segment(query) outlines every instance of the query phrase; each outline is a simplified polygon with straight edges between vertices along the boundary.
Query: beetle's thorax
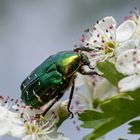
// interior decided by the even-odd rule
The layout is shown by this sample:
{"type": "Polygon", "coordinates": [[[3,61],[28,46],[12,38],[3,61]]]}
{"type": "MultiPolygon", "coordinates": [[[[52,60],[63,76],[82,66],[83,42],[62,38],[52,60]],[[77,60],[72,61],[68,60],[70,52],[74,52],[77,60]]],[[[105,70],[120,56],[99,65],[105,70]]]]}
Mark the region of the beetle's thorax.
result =
{"type": "Polygon", "coordinates": [[[68,53],[64,52],[62,52],[60,53],[61,57],[58,57],[58,59],[54,61],[56,61],[55,65],[56,64],[58,70],[63,76],[63,77],[67,78],[72,76],[78,71],[79,67],[81,67],[82,64],[81,59],[81,55],[79,53],[71,51],[66,52],[68,53]]]}

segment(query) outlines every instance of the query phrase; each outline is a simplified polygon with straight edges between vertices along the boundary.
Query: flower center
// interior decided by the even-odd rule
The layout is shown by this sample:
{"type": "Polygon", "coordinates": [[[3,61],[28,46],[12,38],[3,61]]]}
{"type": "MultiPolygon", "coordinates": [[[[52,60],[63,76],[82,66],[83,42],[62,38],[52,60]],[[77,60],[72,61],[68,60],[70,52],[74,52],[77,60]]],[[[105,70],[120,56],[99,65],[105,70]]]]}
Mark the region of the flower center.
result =
{"type": "Polygon", "coordinates": [[[112,53],[114,51],[115,47],[115,43],[110,41],[108,43],[107,41],[104,45],[104,50],[105,54],[110,53],[112,53]]]}
{"type": "Polygon", "coordinates": [[[37,125],[33,124],[25,124],[26,134],[28,134],[26,135],[35,133],[39,132],[39,129],[37,125]]]}

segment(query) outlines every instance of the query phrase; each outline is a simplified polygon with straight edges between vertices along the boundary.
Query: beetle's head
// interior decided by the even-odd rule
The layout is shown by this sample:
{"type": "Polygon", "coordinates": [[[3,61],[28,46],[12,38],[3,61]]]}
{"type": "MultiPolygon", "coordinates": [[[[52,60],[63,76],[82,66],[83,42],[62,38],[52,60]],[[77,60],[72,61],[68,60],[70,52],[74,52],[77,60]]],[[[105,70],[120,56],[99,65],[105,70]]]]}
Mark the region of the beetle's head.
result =
{"type": "Polygon", "coordinates": [[[80,55],[81,55],[81,59],[82,65],[89,65],[90,63],[90,62],[87,55],[86,55],[81,52],[80,55]]]}
{"type": "Polygon", "coordinates": [[[93,52],[93,49],[92,49],[88,47],[80,47],[73,50],[76,52],[77,52],[81,55],[81,59],[82,65],[86,65],[91,69],[95,69],[91,66],[88,56],[88,52],[91,53],[89,52],[93,52]],[[87,53],[85,53],[83,52],[87,52],[87,53]]]}
{"type": "Polygon", "coordinates": [[[93,50],[87,47],[81,46],[83,47],[81,47],[74,49],[74,51],[79,53],[81,56],[81,61],[83,64],[84,65],[89,65],[90,63],[89,58],[88,60],[88,56],[83,52],[89,52],[93,51],[93,50]]]}

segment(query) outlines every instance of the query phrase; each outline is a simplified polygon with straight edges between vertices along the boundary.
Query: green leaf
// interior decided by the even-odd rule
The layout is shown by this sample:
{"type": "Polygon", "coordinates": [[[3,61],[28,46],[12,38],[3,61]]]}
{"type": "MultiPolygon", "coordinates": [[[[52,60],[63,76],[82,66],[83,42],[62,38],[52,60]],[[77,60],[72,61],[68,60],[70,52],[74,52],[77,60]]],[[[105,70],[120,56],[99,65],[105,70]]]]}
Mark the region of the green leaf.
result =
{"type": "Polygon", "coordinates": [[[132,127],[129,128],[129,133],[132,134],[140,134],[140,120],[135,120],[131,122],[128,124],[132,127]]]}
{"type": "Polygon", "coordinates": [[[88,128],[92,128],[96,129],[100,127],[107,122],[110,122],[113,118],[112,117],[108,117],[108,118],[101,119],[92,121],[85,121],[81,126],[81,127],[88,128]]]}
{"type": "Polygon", "coordinates": [[[108,115],[105,116],[104,113],[99,112],[91,110],[87,110],[82,113],[80,114],[79,115],[80,120],[85,121],[92,121],[98,119],[108,118],[108,115]]]}
{"type": "Polygon", "coordinates": [[[91,136],[92,138],[93,133],[91,133],[87,135],[82,139],[85,140],[90,140],[91,136]]]}
{"type": "MultiPolygon", "coordinates": [[[[92,128],[93,130],[93,132],[86,136],[85,136],[83,140],[98,140],[96,139],[106,134],[112,130],[133,119],[139,116],[140,116],[140,89],[137,89],[137,90],[125,93],[120,93],[117,95],[105,100],[100,103],[100,106],[101,112],[90,110],[88,110],[81,114],[79,114],[79,118],[82,122],[83,121],[82,127],[88,128],[92,128]]],[[[113,85],[117,86],[119,81],[125,76],[118,72],[117,71],[115,67],[112,63],[106,61],[97,64],[98,69],[102,72],[104,77],[110,81],[113,85]]],[[[132,127],[130,129],[132,134],[133,133],[139,133],[135,123],[131,123],[132,127]],[[132,126],[134,125],[135,127],[132,126]]]]}
{"type": "Polygon", "coordinates": [[[132,97],[138,104],[139,102],[139,106],[140,104],[139,100],[140,102],[140,88],[134,91],[128,92],[128,95],[132,97]]]}
{"type": "Polygon", "coordinates": [[[117,86],[119,81],[124,77],[124,75],[118,72],[115,67],[114,64],[110,63],[112,62],[104,61],[106,62],[101,62],[97,64],[97,68],[102,72],[104,77],[110,81],[114,86],[117,86]]]}
{"type": "Polygon", "coordinates": [[[85,122],[81,125],[81,126],[85,128],[95,128],[95,129],[99,127],[101,126],[99,125],[102,125],[107,122],[112,120],[112,116],[111,118],[110,116],[100,112],[98,112],[91,110],[87,110],[81,114],[79,114],[80,121],[81,120],[85,122]]]}
{"type": "MultiPolygon", "coordinates": [[[[92,137],[92,133],[91,133],[87,135],[82,139],[84,140],[88,140],[92,137]]],[[[99,137],[101,138],[95,139],[98,140],[105,140],[104,137],[99,137]]]]}
{"type": "Polygon", "coordinates": [[[114,129],[125,123],[134,118],[138,117],[140,114],[140,97],[139,92],[140,94],[140,89],[138,90],[133,92],[127,93],[123,93],[113,97],[113,98],[108,99],[101,104],[100,107],[102,111],[103,112],[93,111],[89,110],[79,115],[79,119],[83,121],[83,123],[82,127],[89,128],[93,128],[94,130],[90,135],[86,136],[86,139],[89,140],[94,140],[104,135],[114,129]],[[133,98],[125,98],[127,97],[123,96],[127,94],[132,96],[131,97],[135,96],[134,100],[133,98]]]}

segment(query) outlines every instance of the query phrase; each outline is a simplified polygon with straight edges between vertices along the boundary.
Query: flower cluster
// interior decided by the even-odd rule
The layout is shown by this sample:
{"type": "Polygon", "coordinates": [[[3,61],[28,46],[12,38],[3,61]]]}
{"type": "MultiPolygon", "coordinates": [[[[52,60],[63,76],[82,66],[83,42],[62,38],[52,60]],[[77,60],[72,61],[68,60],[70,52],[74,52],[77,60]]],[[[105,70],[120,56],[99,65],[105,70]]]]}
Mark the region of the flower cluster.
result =
{"type": "MultiPolygon", "coordinates": [[[[124,92],[133,91],[139,88],[140,88],[140,11],[137,10],[134,14],[126,18],[125,21],[121,24],[117,26],[116,20],[112,17],[106,17],[101,20],[96,22],[95,26],[91,29],[86,30],[86,33],[82,35],[80,39],[82,44],[82,46],[87,47],[93,50],[94,51],[86,52],[82,52],[84,53],[88,56],[90,61],[92,65],[94,65],[96,70],[96,65],[101,62],[108,61],[112,63],[115,67],[117,71],[123,75],[123,77],[118,83],[117,87],[115,87],[104,78],[102,76],[102,78],[98,76],[89,76],[79,81],[84,81],[80,84],[82,85],[86,85],[86,90],[87,88],[86,94],[82,93],[84,89],[79,88],[79,86],[77,86],[77,90],[75,95],[76,111],[81,112],[88,109],[99,109],[98,106],[102,101],[113,96],[118,94],[120,92],[124,92]]],[[[100,72],[99,70],[96,71],[100,72]]]]}
{"type": "Polygon", "coordinates": [[[133,91],[139,88],[140,86],[139,82],[140,80],[140,45],[140,13],[136,8],[135,14],[129,17],[129,20],[134,21],[136,25],[136,29],[131,39],[127,41],[120,45],[121,46],[116,49],[116,69],[125,76],[118,84],[118,86],[121,92],[133,91]]]}
{"type": "Polygon", "coordinates": [[[0,124],[1,122],[0,131],[0,136],[7,135],[14,137],[22,138],[22,140],[70,140],[66,137],[64,137],[62,133],[58,133],[57,130],[58,127],[60,123],[61,123],[70,115],[68,111],[67,112],[67,107],[68,101],[58,102],[53,108],[49,110],[45,116],[41,115],[45,110],[45,106],[40,109],[35,109],[30,106],[25,106],[25,104],[21,101],[23,100],[17,100],[15,101],[9,97],[2,97],[1,95],[0,100],[0,124]],[[64,114],[62,115],[61,116],[63,110],[64,114]]]}
{"type": "MultiPolygon", "coordinates": [[[[118,93],[118,89],[116,87],[112,86],[113,85],[104,78],[96,75],[92,76],[86,76],[78,75],[78,76],[80,79],[81,82],[80,83],[77,87],[76,85],[76,89],[74,97],[75,103],[75,108],[74,106],[73,111],[75,111],[75,113],[81,113],[86,110],[94,110],[101,111],[98,105],[107,98],[112,97],[118,93]],[[84,84],[84,88],[83,90],[83,86],[84,84]]],[[[77,80],[78,81],[79,79],[77,79],[77,80]]]]}
{"type": "Polygon", "coordinates": [[[90,59],[94,59],[90,61],[97,63],[96,62],[104,61],[113,57],[114,57],[116,48],[118,48],[122,43],[127,41],[127,40],[131,39],[134,34],[136,30],[136,26],[135,22],[131,20],[127,20],[120,25],[118,27],[116,20],[112,17],[106,17],[101,20],[96,22],[95,26],[91,29],[93,30],[86,30],[87,34],[81,36],[81,41],[83,46],[93,49],[93,53],[89,54],[90,59]]]}

